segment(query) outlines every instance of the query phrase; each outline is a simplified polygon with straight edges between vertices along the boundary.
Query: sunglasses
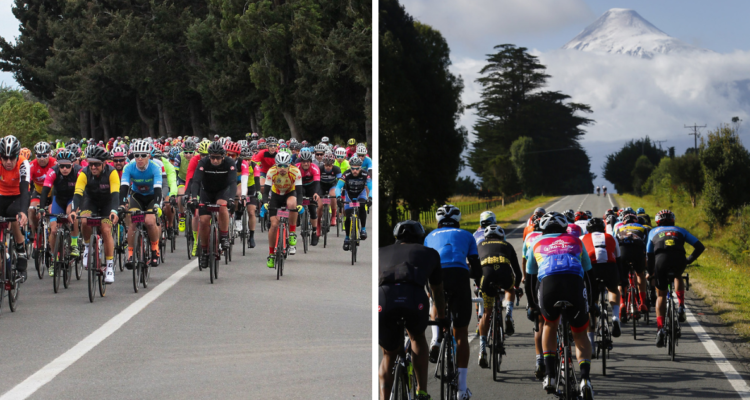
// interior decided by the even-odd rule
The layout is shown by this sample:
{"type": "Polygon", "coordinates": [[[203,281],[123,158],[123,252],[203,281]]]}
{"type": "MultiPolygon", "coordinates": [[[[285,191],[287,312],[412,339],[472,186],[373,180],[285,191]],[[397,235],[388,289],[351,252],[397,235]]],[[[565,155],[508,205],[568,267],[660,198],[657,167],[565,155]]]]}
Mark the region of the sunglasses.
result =
{"type": "Polygon", "coordinates": [[[93,163],[89,163],[88,166],[93,167],[98,167],[96,168],[102,167],[103,164],[100,162],[91,162],[93,163]]]}
{"type": "Polygon", "coordinates": [[[4,156],[0,157],[3,160],[1,161],[6,161],[15,160],[18,158],[16,157],[11,157],[4,156]]]}
{"type": "Polygon", "coordinates": [[[62,169],[68,169],[72,168],[72,164],[59,164],[59,168],[62,169]]]}
{"type": "Polygon", "coordinates": [[[337,159],[341,159],[345,158],[345,156],[336,156],[337,159]]]}
{"type": "Polygon", "coordinates": [[[289,164],[276,164],[276,167],[280,169],[285,169],[289,167],[289,164]]]}
{"type": "Polygon", "coordinates": [[[224,158],[221,156],[210,156],[210,159],[213,160],[221,160],[224,158]]]}
{"type": "Polygon", "coordinates": [[[150,155],[148,154],[134,154],[134,158],[146,158],[150,155]]]}
{"type": "Polygon", "coordinates": [[[358,171],[362,168],[360,167],[350,167],[351,170],[356,171],[358,171]]]}
{"type": "Polygon", "coordinates": [[[317,157],[321,157],[325,154],[321,153],[315,153],[315,156],[317,157]]]}
{"type": "Polygon", "coordinates": [[[47,158],[50,156],[47,154],[38,154],[37,153],[36,158],[47,158]]]}
{"type": "Polygon", "coordinates": [[[183,153],[187,156],[191,156],[195,153],[193,152],[185,152],[183,153]]]}
{"type": "Polygon", "coordinates": [[[127,159],[123,158],[121,159],[113,159],[113,162],[118,163],[122,163],[127,162],[127,159]]]}
{"type": "Polygon", "coordinates": [[[228,154],[229,157],[233,159],[235,159],[239,156],[236,154],[228,154]]]}

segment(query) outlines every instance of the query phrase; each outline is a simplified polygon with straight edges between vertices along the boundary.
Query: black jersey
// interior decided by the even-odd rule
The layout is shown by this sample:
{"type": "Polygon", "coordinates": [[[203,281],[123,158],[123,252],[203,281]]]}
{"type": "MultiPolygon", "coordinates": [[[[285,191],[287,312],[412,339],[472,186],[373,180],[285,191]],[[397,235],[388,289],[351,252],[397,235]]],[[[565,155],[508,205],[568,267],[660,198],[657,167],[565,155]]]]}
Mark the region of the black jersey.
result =
{"type": "Polygon", "coordinates": [[[502,265],[508,265],[513,269],[515,276],[515,286],[519,285],[522,277],[522,273],[518,262],[518,258],[515,250],[511,244],[504,240],[490,236],[481,241],[477,246],[480,262],[483,268],[488,267],[498,268],[502,265]]]}
{"type": "Polygon", "coordinates": [[[324,166],[320,168],[320,180],[321,184],[325,185],[330,186],[334,185],[341,176],[341,172],[340,168],[334,165],[331,169],[331,171],[326,171],[324,166]]]}
{"type": "Polygon", "coordinates": [[[368,186],[368,180],[369,178],[367,172],[363,170],[361,170],[358,176],[354,176],[351,170],[349,170],[342,175],[341,179],[344,183],[344,190],[346,190],[350,198],[357,198],[368,186]]]}
{"type": "Polygon", "coordinates": [[[196,168],[195,173],[192,179],[196,184],[191,185],[192,196],[197,196],[201,188],[207,193],[218,193],[224,191],[230,186],[235,187],[237,183],[237,170],[235,162],[232,158],[225,156],[221,163],[217,166],[213,166],[209,157],[200,160],[196,168]]]}
{"type": "Polygon", "coordinates": [[[428,281],[433,285],[442,284],[442,272],[439,252],[419,244],[398,243],[379,249],[379,286],[400,283],[408,283],[420,286],[426,285],[428,281]]]}

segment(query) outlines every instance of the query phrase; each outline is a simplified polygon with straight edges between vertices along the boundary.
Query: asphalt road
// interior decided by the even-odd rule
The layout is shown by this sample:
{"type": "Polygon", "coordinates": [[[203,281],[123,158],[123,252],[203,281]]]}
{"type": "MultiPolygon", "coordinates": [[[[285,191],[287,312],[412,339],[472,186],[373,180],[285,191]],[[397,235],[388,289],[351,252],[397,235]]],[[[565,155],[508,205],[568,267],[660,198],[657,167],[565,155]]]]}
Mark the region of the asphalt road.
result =
{"type": "Polygon", "coordinates": [[[282,279],[277,282],[275,270],[264,266],[268,250],[267,234],[257,227],[256,246],[243,257],[238,246],[234,248],[234,261],[220,267],[219,280],[210,285],[208,271],[198,271],[196,258],[188,262],[184,236],[178,237],[176,252],[167,254],[166,263],[152,270],[149,288],[134,294],[131,271],[117,272],[115,283],[107,288],[106,297],[89,302],[85,275],[79,282],[73,278],[70,288],[54,295],[50,277],[39,280],[30,261],[29,279],[22,287],[17,311],[11,314],[5,298],[0,319],[0,398],[67,399],[312,399],[371,399],[372,283],[372,240],[364,241],[358,254],[358,262],[352,267],[349,253],[342,250],[343,238],[330,233],[327,249],[320,244],[304,255],[300,239],[297,254],[288,258],[282,279]]]}
{"type": "MultiPolygon", "coordinates": [[[[732,399],[750,399],[746,366],[747,360],[735,354],[726,344],[733,340],[730,335],[720,334],[705,323],[713,312],[690,292],[686,292],[688,313],[688,323],[682,324],[682,337],[678,343],[676,363],[669,360],[666,348],[658,349],[655,345],[655,315],[652,307],[651,313],[652,317],[650,326],[637,325],[637,339],[633,339],[632,324],[623,325],[621,337],[614,339],[614,348],[607,363],[607,376],[602,376],[600,360],[592,360],[591,378],[596,398],[659,399],[704,399],[709,398],[732,399]],[[740,392],[734,389],[733,384],[739,388],[740,392]],[[711,341],[708,346],[702,342],[711,341]]],[[[514,399],[555,398],[543,391],[541,382],[536,380],[533,375],[535,355],[531,322],[526,319],[526,295],[514,312],[516,333],[506,341],[507,356],[503,357],[501,379],[493,382],[491,369],[481,369],[478,364],[479,339],[474,336],[477,318],[473,317],[470,326],[471,354],[468,372],[468,387],[473,393],[473,399],[514,399]]],[[[546,205],[546,211],[589,210],[596,216],[601,216],[610,207],[610,198],[593,195],[567,196],[546,205]]],[[[520,254],[522,229],[514,230],[519,225],[503,226],[510,242],[520,254]]],[[[428,392],[435,398],[439,398],[439,383],[434,377],[435,364],[430,364],[428,392]]],[[[427,337],[429,342],[431,335],[428,328],[427,337]]]]}

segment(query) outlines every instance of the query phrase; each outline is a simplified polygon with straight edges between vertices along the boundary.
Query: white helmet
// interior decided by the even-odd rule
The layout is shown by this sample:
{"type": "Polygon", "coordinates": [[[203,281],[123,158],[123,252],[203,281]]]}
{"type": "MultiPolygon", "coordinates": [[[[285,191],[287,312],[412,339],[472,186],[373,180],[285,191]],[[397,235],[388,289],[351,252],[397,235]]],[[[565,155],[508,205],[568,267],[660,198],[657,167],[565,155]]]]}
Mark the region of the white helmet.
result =
{"type": "Polygon", "coordinates": [[[330,139],[326,136],[324,136],[323,138],[322,136],[321,142],[325,144],[328,144],[329,140],[330,139]]]}
{"type": "Polygon", "coordinates": [[[286,152],[278,152],[275,157],[275,163],[276,165],[283,164],[287,165],[291,164],[291,158],[292,160],[291,154],[290,154],[286,152]]]}
{"type": "Polygon", "coordinates": [[[461,217],[461,213],[460,209],[452,205],[444,205],[437,209],[436,218],[439,225],[443,220],[448,219],[452,220],[457,223],[460,222],[461,217]]]}
{"type": "Polygon", "coordinates": [[[50,145],[46,142],[39,142],[34,146],[34,150],[35,154],[47,154],[49,153],[51,149],[50,145]]]}
{"type": "Polygon", "coordinates": [[[150,154],[152,150],[152,146],[151,144],[144,140],[145,141],[140,141],[131,145],[131,149],[133,153],[145,153],[150,154]]]}
{"type": "Polygon", "coordinates": [[[367,147],[362,144],[358,144],[357,147],[356,151],[357,155],[366,155],[367,153],[367,147]]]}
{"type": "Polygon", "coordinates": [[[346,157],[346,149],[342,148],[337,148],[335,151],[335,156],[338,157],[346,157]]]}
{"type": "Polygon", "coordinates": [[[494,235],[502,239],[506,238],[505,237],[505,233],[503,229],[499,226],[495,224],[494,224],[487,226],[484,230],[484,237],[486,238],[491,235],[494,235]]]}
{"type": "Polygon", "coordinates": [[[563,230],[567,228],[568,222],[565,216],[557,212],[553,211],[542,216],[539,223],[539,228],[543,231],[552,226],[557,225],[563,230]]]}

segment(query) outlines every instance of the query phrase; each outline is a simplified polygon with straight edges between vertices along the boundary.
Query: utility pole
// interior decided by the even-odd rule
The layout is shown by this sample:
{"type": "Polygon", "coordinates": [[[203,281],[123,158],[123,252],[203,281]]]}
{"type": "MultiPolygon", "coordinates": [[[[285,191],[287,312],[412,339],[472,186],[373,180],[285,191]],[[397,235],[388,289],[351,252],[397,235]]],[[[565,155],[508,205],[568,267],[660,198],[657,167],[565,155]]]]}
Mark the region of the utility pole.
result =
{"type": "Polygon", "coordinates": [[[699,126],[694,123],[694,125],[693,126],[689,126],[685,125],[684,128],[693,129],[693,133],[689,133],[689,135],[693,135],[694,137],[695,145],[695,149],[696,155],[698,151],[697,146],[697,138],[699,137],[698,128],[705,128],[706,126],[707,125],[699,126]]]}
{"type": "Polygon", "coordinates": [[[658,143],[660,151],[662,148],[661,143],[666,142],[668,141],[666,140],[655,140],[654,142],[658,143]]]}

